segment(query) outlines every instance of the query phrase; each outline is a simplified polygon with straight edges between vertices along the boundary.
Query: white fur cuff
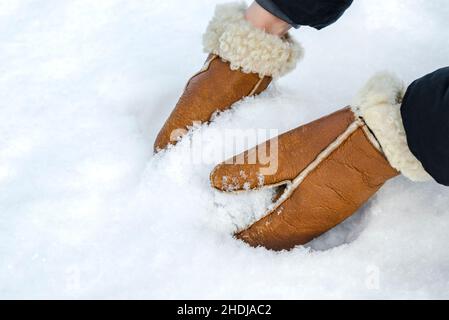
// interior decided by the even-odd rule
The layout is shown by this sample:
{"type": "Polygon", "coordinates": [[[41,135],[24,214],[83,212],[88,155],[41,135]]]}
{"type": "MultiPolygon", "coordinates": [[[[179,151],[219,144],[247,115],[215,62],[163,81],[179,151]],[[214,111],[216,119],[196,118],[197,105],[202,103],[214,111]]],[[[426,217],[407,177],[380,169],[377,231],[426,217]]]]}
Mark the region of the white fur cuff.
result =
{"type": "Polygon", "coordinates": [[[360,92],[354,105],[353,110],[356,115],[363,118],[376,137],[380,144],[386,157],[392,166],[412,181],[427,181],[432,179],[430,175],[425,171],[421,163],[411,152],[408,146],[406,134],[403,124],[400,110],[401,104],[405,91],[403,83],[396,77],[388,73],[379,73],[369,80],[365,86],[360,92]]]}
{"type": "Polygon", "coordinates": [[[303,48],[288,35],[282,38],[267,33],[262,30],[256,28],[247,21],[244,16],[247,7],[245,3],[230,3],[216,6],[215,14],[208,27],[203,37],[204,52],[215,54],[219,56],[230,63],[233,70],[241,69],[244,73],[258,73],[261,77],[270,76],[277,78],[293,70],[298,62],[303,56],[303,48]]]}

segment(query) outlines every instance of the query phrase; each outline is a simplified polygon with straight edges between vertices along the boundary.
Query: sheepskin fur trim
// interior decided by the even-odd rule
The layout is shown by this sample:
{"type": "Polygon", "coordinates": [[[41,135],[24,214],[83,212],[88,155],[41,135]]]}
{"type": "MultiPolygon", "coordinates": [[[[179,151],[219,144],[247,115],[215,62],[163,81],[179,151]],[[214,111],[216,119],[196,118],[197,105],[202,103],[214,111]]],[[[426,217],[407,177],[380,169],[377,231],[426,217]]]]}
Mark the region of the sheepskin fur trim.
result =
{"type": "Polygon", "coordinates": [[[430,175],[425,171],[421,163],[411,152],[408,146],[406,134],[403,124],[400,110],[405,91],[403,83],[394,75],[387,73],[379,73],[369,80],[365,87],[359,93],[352,109],[355,114],[363,119],[372,131],[379,142],[386,157],[392,166],[412,181],[427,181],[432,179],[430,175]]]}
{"type": "Polygon", "coordinates": [[[241,69],[244,73],[258,73],[260,77],[269,76],[277,78],[286,74],[294,69],[297,63],[303,56],[303,48],[292,38],[288,34],[281,38],[277,36],[269,34],[251,25],[245,18],[245,12],[247,7],[245,3],[231,3],[216,6],[215,14],[208,27],[203,37],[204,52],[218,55],[224,60],[230,62],[231,68],[235,70],[241,69]]]}

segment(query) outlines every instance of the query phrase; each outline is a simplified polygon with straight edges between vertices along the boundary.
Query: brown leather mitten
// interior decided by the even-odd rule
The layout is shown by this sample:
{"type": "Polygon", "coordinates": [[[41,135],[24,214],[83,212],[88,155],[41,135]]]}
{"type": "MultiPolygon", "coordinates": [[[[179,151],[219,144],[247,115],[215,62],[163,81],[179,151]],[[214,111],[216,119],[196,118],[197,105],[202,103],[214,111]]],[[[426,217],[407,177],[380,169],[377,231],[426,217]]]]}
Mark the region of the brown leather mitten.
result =
{"type": "Polygon", "coordinates": [[[236,102],[245,97],[256,95],[264,91],[273,79],[281,76],[294,69],[298,60],[302,57],[302,47],[288,35],[282,38],[268,34],[252,26],[244,17],[246,6],[240,3],[236,4],[231,3],[217,6],[214,17],[210,23],[203,38],[204,49],[209,55],[205,64],[201,70],[190,79],[179,101],[158,135],[154,145],[155,152],[175,143],[186,133],[188,128],[199,123],[207,122],[215,112],[227,110],[236,102]]]}
{"type": "MultiPolygon", "coordinates": [[[[400,113],[400,105],[404,91],[402,83],[389,74],[379,74],[370,80],[359,96],[353,107],[348,107],[328,116],[279,136],[277,140],[278,152],[276,173],[269,175],[263,174],[267,166],[256,161],[252,165],[245,160],[257,158],[260,148],[269,149],[263,144],[216,167],[211,175],[212,186],[222,191],[232,191],[284,185],[284,188],[264,217],[246,229],[237,233],[236,237],[253,246],[263,246],[269,249],[279,250],[288,249],[308,242],[344,221],[354,213],[390,179],[401,173],[415,181],[427,180],[431,177],[425,172],[420,162],[413,156],[408,147],[400,113]],[[244,164],[236,164],[238,159],[245,159],[244,164]]],[[[266,142],[272,144],[275,140],[266,142]]]]}

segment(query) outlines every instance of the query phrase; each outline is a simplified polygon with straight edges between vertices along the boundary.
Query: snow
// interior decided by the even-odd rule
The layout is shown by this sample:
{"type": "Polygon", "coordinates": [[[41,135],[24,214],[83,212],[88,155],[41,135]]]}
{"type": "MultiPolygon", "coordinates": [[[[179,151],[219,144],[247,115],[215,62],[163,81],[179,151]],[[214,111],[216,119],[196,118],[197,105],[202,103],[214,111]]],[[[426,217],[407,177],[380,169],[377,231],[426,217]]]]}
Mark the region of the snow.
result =
{"type": "Polygon", "coordinates": [[[9,0],[0,2],[0,202],[0,298],[407,298],[449,298],[449,190],[434,183],[414,184],[401,177],[389,182],[357,215],[307,246],[280,253],[250,248],[231,237],[233,232],[256,218],[268,203],[270,191],[232,195],[219,194],[210,188],[208,178],[213,166],[234,152],[221,143],[224,131],[233,129],[283,132],[349,104],[357,91],[372,74],[381,70],[391,70],[408,82],[446,65],[449,54],[449,4],[444,0],[358,0],[339,22],[319,32],[306,27],[293,32],[306,48],[306,57],[295,72],[282,79],[262,96],[238,103],[234,109],[218,116],[211,125],[198,128],[174,148],[153,157],[152,145],[158,131],[171,110],[190,75],[199,70],[205,57],[201,50],[201,35],[218,1],[202,0],[181,1],[129,0],[9,0]],[[194,160],[199,153],[204,161],[194,160]]]}

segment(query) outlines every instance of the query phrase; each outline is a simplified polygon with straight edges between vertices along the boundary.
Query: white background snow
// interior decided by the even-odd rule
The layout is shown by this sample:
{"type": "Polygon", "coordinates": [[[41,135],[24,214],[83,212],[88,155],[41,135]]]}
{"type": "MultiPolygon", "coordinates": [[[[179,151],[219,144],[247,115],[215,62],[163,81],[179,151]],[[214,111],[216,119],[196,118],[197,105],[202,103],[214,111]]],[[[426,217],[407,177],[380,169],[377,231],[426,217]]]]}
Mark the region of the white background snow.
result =
{"type": "Polygon", "coordinates": [[[218,1],[204,0],[95,0],[0,0],[0,298],[399,298],[449,298],[449,190],[434,183],[414,184],[401,177],[391,181],[353,218],[308,246],[280,253],[250,248],[232,238],[235,222],[265,206],[266,194],[231,196],[218,194],[209,187],[208,176],[215,162],[194,163],[189,159],[193,151],[210,155],[221,154],[218,133],[230,128],[251,129],[261,128],[285,131],[349,104],[357,91],[372,74],[381,70],[392,70],[407,82],[449,64],[449,3],[445,0],[357,0],[339,22],[321,31],[305,28],[292,32],[306,49],[306,58],[294,72],[281,80],[262,96],[245,101],[196,132],[172,150],[153,157],[152,146],[155,136],[177,100],[188,78],[202,66],[201,36],[218,1]],[[200,150],[191,150],[191,143],[206,136],[200,150]]]}

